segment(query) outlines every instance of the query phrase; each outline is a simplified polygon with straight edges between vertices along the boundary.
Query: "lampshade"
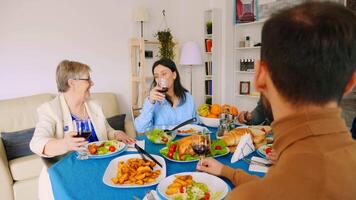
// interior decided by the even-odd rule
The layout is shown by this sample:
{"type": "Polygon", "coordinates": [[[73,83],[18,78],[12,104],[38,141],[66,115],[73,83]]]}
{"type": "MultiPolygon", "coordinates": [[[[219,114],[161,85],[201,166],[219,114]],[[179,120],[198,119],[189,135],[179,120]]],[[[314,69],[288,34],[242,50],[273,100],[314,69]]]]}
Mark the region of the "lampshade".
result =
{"type": "Polygon", "coordinates": [[[148,13],[146,9],[143,7],[137,7],[134,12],[134,20],[138,22],[147,22],[149,19],[148,13]]]}
{"type": "Polygon", "coordinates": [[[183,65],[202,65],[202,61],[201,50],[198,44],[198,43],[190,41],[185,43],[182,46],[180,54],[180,64],[183,65]]]}

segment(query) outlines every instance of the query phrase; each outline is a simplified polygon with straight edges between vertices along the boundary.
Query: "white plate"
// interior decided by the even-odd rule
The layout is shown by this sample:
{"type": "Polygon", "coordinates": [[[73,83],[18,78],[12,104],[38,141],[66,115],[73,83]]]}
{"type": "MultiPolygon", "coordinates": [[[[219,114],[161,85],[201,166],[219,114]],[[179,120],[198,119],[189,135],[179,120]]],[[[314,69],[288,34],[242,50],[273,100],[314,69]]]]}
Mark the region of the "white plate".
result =
{"type": "MultiPolygon", "coordinates": [[[[185,160],[187,161],[181,160],[175,160],[168,157],[162,154],[161,155],[168,160],[175,162],[183,162],[181,163],[188,162],[195,162],[199,160],[199,158],[198,158],[195,160],[185,160]]],[[[227,147],[226,148],[227,152],[225,154],[215,155],[214,158],[224,156],[230,153],[230,149],[227,147]]],[[[168,148],[169,147],[165,147],[161,149],[160,151],[163,149],[168,148]]]]}
{"type": "Polygon", "coordinates": [[[208,132],[210,132],[207,128],[199,125],[193,124],[187,124],[189,125],[184,125],[186,126],[181,127],[175,131],[176,133],[176,135],[183,136],[188,136],[193,134],[191,133],[199,132],[203,132],[204,130],[208,132]],[[189,130],[190,129],[194,129],[194,132],[184,133],[179,133],[178,130],[183,131],[189,130]]]}
{"type": "Polygon", "coordinates": [[[114,184],[110,179],[117,176],[118,164],[119,161],[124,161],[125,163],[128,159],[133,158],[138,158],[142,159],[140,154],[130,154],[128,155],[121,156],[116,158],[111,161],[106,169],[103,178],[104,185],[105,184],[111,187],[122,188],[133,188],[146,187],[158,184],[161,180],[163,180],[166,175],[166,164],[163,158],[160,156],[155,155],[151,154],[162,166],[162,168],[156,164],[154,168],[153,169],[154,171],[160,169],[161,173],[159,177],[157,178],[155,182],[148,184],[143,185],[129,184],[114,184]]]}
{"type": "MultiPolygon", "coordinates": [[[[120,153],[124,152],[127,148],[127,144],[123,143],[124,142],[117,141],[116,146],[115,145],[116,149],[114,152],[108,152],[107,154],[99,155],[93,155],[88,152],[89,159],[90,158],[94,159],[101,158],[105,158],[120,154],[120,153]]],[[[98,146],[104,142],[107,142],[105,141],[96,141],[98,142],[93,142],[89,143],[85,146],[87,150],[90,144],[94,144],[98,146]]]]}
{"type": "Polygon", "coordinates": [[[165,192],[168,186],[175,180],[175,176],[178,175],[192,175],[193,179],[193,181],[202,183],[206,184],[209,189],[210,194],[213,195],[213,193],[217,192],[221,192],[221,197],[218,199],[222,199],[225,198],[228,193],[230,189],[230,188],[223,180],[218,177],[206,173],[198,172],[183,172],[185,173],[174,174],[170,176],[167,177],[158,184],[157,189],[156,189],[159,196],[163,199],[168,199],[171,197],[167,195],[166,196],[165,192]]]}

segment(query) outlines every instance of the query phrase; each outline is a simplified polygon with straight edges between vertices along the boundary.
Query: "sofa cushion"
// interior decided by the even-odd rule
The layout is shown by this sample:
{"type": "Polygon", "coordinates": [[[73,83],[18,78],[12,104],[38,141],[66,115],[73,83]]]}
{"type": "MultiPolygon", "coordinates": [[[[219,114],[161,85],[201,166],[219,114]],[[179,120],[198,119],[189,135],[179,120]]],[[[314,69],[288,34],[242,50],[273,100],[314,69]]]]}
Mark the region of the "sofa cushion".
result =
{"type": "Polygon", "coordinates": [[[125,119],[126,115],[124,114],[119,114],[121,115],[116,115],[107,119],[108,122],[111,127],[116,130],[120,130],[125,131],[125,119]]]}
{"type": "Polygon", "coordinates": [[[20,130],[22,131],[10,132],[2,132],[1,134],[1,138],[3,141],[7,156],[7,159],[10,160],[23,156],[25,156],[33,154],[33,153],[30,149],[29,144],[34,133],[35,128],[29,128],[31,129],[20,130]]]}
{"type": "Polygon", "coordinates": [[[9,166],[12,176],[15,181],[20,181],[30,179],[36,177],[38,177],[44,165],[42,160],[41,159],[38,155],[29,155],[31,156],[26,156],[15,159],[9,161],[9,166]]]}

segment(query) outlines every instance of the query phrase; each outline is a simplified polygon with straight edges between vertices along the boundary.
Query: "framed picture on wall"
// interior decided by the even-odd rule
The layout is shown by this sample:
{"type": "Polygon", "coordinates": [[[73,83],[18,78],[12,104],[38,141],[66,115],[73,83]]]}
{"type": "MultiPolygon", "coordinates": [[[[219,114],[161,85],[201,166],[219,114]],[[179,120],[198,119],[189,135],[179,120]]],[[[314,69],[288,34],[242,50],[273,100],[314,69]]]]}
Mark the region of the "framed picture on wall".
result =
{"type": "Polygon", "coordinates": [[[250,94],[250,81],[240,81],[240,89],[239,93],[242,95],[246,95],[250,94]]]}

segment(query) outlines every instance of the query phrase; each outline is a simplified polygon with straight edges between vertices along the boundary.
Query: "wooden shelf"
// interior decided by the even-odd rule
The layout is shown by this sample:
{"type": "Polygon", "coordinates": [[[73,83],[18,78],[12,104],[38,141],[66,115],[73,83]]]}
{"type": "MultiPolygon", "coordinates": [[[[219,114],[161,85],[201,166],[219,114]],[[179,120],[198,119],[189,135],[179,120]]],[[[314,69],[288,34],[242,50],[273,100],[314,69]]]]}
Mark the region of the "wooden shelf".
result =
{"type": "Polygon", "coordinates": [[[241,97],[254,98],[260,98],[260,96],[254,95],[246,95],[236,94],[235,96],[241,97]]]}
{"type": "Polygon", "coordinates": [[[234,49],[239,50],[246,50],[259,49],[262,47],[258,46],[256,47],[237,47],[234,49]]]}

